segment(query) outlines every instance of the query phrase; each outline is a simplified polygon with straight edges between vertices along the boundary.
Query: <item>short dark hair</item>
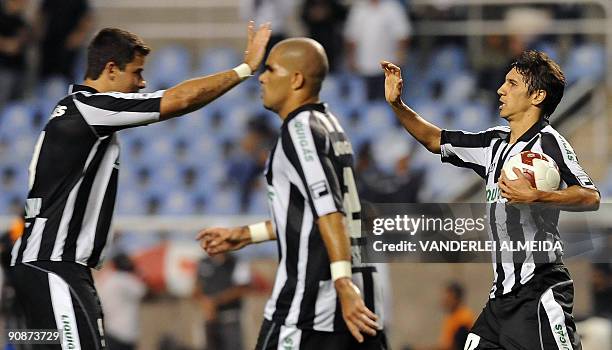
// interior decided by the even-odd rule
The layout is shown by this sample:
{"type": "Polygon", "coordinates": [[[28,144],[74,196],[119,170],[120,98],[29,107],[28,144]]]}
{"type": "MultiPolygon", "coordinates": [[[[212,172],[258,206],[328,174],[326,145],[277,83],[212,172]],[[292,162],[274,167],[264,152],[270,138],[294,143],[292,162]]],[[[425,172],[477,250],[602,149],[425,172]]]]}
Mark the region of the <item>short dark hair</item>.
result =
{"type": "Polygon", "coordinates": [[[528,93],[531,94],[539,90],[546,90],[546,97],[540,106],[543,112],[543,116],[546,120],[555,110],[562,98],[566,84],[566,79],[559,65],[544,53],[539,51],[531,50],[527,50],[522,53],[515,62],[511,63],[511,68],[515,68],[523,76],[528,87],[528,93]]]}
{"type": "Polygon", "coordinates": [[[104,28],[98,32],[89,45],[87,49],[87,68],[85,78],[96,79],[100,76],[108,62],[114,62],[121,70],[125,69],[126,65],[132,61],[137,53],[146,56],[151,50],[140,37],[130,32],[116,28],[104,28]]]}

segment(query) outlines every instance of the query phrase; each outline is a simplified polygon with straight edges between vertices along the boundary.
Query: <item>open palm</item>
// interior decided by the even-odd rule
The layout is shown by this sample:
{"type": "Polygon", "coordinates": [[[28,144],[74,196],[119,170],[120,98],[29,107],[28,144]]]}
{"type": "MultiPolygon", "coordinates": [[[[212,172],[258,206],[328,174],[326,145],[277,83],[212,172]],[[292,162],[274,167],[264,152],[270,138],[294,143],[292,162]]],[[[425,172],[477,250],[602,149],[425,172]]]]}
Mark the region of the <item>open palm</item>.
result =
{"type": "Polygon", "coordinates": [[[387,101],[392,104],[398,104],[401,102],[401,98],[403,85],[403,80],[401,74],[401,69],[397,66],[387,61],[382,61],[381,66],[384,72],[385,76],[385,97],[387,101]]]}

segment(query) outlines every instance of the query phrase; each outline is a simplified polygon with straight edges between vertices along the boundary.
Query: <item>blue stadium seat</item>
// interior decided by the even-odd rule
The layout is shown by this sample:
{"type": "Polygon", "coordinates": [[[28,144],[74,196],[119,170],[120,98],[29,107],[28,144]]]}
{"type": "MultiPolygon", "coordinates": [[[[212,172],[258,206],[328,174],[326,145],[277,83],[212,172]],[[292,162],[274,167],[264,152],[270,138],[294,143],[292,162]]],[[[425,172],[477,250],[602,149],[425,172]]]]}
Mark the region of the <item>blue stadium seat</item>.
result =
{"type": "Polygon", "coordinates": [[[212,215],[234,215],[240,212],[240,203],[239,196],[238,192],[236,188],[231,187],[224,189],[219,189],[211,194],[207,207],[206,212],[212,215]]]}
{"type": "Polygon", "coordinates": [[[267,215],[269,212],[269,208],[268,199],[266,193],[264,189],[260,187],[260,189],[256,190],[253,194],[249,208],[249,214],[254,215],[267,215]]]}
{"type": "MultiPolygon", "coordinates": [[[[43,99],[53,100],[53,101],[57,102],[68,94],[69,86],[72,82],[68,82],[65,78],[58,76],[48,78],[39,85],[39,89],[38,96],[43,99]]],[[[78,77],[79,82],[83,77],[78,77]]]]}
{"type": "Polygon", "coordinates": [[[428,70],[428,76],[432,79],[442,79],[450,73],[461,71],[466,68],[466,56],[465,49],[454,45],[449,45],[436,50],[432,55],[432,58],[428,70]]]}
{"type": "Polygon", "coordinates": [[[446,76],[442,82],[443,86],[442,99],[444,103],[451,105],[467,101],[474,94],[476,87],[476,80],[473,74],[466,71],[462,71],[446,76]]]}
{"type": "Polygon", "coordinates": [[[202,51],[200,55],[199,64],[197,68],[197,73],[200,75],[207,75],[232,68],[243,62],[241,57],[233,48],[220,48],[209,48],[202,51]]]}
{"type": "Polygon", "coordinates": [[[546,53],[550,58],[556,62],[560,62],[561,56],[560,58],[559,51],[559,46],[557,43],[549,41],[541,41],[535,44],[534,48],[539,51],[546,53]]]}
{"type": "Polygon", "coordinates": [[[420,99],[409,100],[408,102],[409,106],[421,116],[425,119],[443,128],[446,122],[447,109],[441,102],[437,101],[427,98],[418,98],[420,99]]]}
{"type": "Polygon", "coordinates": [[[185,215],[192,214],[194,209],[191,196],[187,193],[178,189],[174,189],[172,190],[168,190],[165,197],[160,202],[160,210],[159,214],[164,215],[185,215]]]}
{"type": "Polygon", "coordinates": [[[469,102],[456,106],[453,121],[451,124],[453,129],[457,129],[474,132],[484,130],[491,127],[491,116],[490,118],[491,111],[486,105],[475,102],[469,102]]]}
{"type": "Polygon", "coordinates": [[[185,47],[176,45],[170,45],[154,51],[151,54],[148,75],[145,71],[145,78],[148,82],[147,91],[154,91],[160,89],[164,89],[175,85],[180,82],[190,78],[192,65],[190,52],[185,47]]]}
{"type": "Polygon", "coordinates": [[[330,103],[338,101],[341,99],[341,82],[339,78],[335,75],[329,75],[323,83],[320,94],[321,100],[330,103]]]}
{"type": "Polygon", "coordinates": [[[142,215],[146,214],[146,198],[145,194],[137,189],[128,186],[124,186],[121,182],[119,185],[119,190],[117,194],[116,212],[120,215],[142,215]]]}
{"type": "Polygon", "coordinates": [[[347,89],[348,94],[345,99],[345,101],[354,105],[359,105],[366,101],[366,89],[365,84],[362,78],[354,75],[349,75],[344,78],[344,83],[347,86],[348,90],[347,89]]]}
{"type": "Polygon", "coordinates": [[[13,136],[25,135],[30,136],[34,133],[32,125],[36,109],[32,106],[24,102],[16,102],[7,105],[1,112],[0,119],[0,135],[13,136]]]}
{"type": "Polygon", "coordinates": [[[588,79],[594,81],[598,81],[602,79],[605,71],[605,53],[603,48],[601,45],[594,43],[589,43],[577,47],[572,50],[565,66],[565,70],[568,82],[570,84],[582,79],[588,79]]]}

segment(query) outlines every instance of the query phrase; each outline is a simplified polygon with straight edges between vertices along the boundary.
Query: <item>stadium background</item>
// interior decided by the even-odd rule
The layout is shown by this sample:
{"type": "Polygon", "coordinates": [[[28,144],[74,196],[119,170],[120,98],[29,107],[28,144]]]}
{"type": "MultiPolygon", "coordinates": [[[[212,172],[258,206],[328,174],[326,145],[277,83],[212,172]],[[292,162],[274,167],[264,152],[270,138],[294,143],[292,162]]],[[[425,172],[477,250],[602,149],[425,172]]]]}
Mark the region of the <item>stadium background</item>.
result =
{"type": "MultiPolygon", "coordinates": [[[[248,176],[262,158],[261,145],[280,124],[278,118],[260,106],[257,79],[250,79],[218,100],[191,115],[160,124],[121,132],[121,174],[114,224],[117,234],[112,248],[138,257],[154,293],[142,303],[139,349],[155,349],[161,338],[169,335],[185,346],[200,349],[205,342],[202,315],[196,302],[191,298],[196,262],[202,255],[193,238],[198,229],[214,225],[231,225],[256,222],[265,217],[268,209],[260,185],[248,176]]],[[[561,64],[570,83],[560,106],[550,120],[568,138],[607,202],[612,194],[612,145],[610,141],[612,70],[612,1],[406,0],[401,2],[412,27],[404,68],[405,100],[427,119],[443,127],[477,131],[498,124],[496,90],[504,76],[493,74],[503,70],[517,47],[542,49],[561,64]]],[[[322,98],[338,116],[351,139],[363,174],[357,173],[361,188],[378,201],[399,201],[392,193],[402,193],[420,202],[478,202],[484,198],[478,179],[469,171],[440,164],[439,159],[416,146],[397,124],[384,101],[365,101],[365,85],[360,77],[348,69],[344,59],[323,86],[322,98]],[[373,178],[384,185],[367,184],[373,178]]],[[[153,49],[144,71],[148,92],[167,87],[188,78],[233,67],[240,62],[244,44],[245,20],[240,16],[240,0],[99,0],[90,2],[93,19],[87,38],[102,27],[115,26],[138,33],[153,49]]],[[[392,347],[434,345],[437,341],[443,314],[440,303],[445,284],[452,279],[464,285],[467,305],[477,313],[485,302],[492,278],[490,264],[396,264],[388,265],[388,327],[392,347]]],[[[40,79],[36,76],[37,48],[32,40],[27,50],[28,68],[23,76],[24,95],[0,107],[0,231],[6,231],[21,211],[27,188],[27,168],[36,138],[55,102],[64,96],[68,83],[65,78],[40,79]]],[[[276,245],[266,244],[244,250],[239,257],[249,260],[257,278],[258,291],[248,296],[243,313],[247,348],[253,347],[276,262],[276,245]]],[[[576,287],[575,314],[581,320],[600,313],[595,306],[593,270],[589,257],[594,251],[568,262],[576,287]]],[[[301,19],[302,3],[296,0],[287,19],[286,36],[307,35],[308,31],[301,19]]],[[[39,1],[27,1],[25,17],[34,19],[39,1]]],[[[74,74],[81,79],[84,63],[81,57],[74,66],[74,74]]],[[[610,341],[590,347],[585,343],[585,350],[610,348],[610,341]]]]}

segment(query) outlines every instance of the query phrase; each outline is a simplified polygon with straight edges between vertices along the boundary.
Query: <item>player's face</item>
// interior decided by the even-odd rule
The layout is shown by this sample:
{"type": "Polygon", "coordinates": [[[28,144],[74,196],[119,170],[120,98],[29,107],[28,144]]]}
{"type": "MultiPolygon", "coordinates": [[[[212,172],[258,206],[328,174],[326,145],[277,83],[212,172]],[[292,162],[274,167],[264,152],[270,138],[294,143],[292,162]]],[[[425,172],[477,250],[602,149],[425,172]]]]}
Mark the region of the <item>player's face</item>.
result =
{"type": "Polygon", "coordinates": [[[118,69],[114,80],[114,90],[119,92],[128,93],[132,93],[137,92],[141,89],[145,88],[146,82],[143,78],[142,74],[145,62],[145,56],[137,53],[132,61],[126,65],[124,71],[118,69]]]}
{"type": "Polygon", "coordinates": [[[501,117],[508,120],[512,120],[515,116],[523,114],[530,108],[532,107],[531,99],[528,93],[528,88],[523,76],[514,68],[507,73],[504,82],[497,92],[500,97],[500,103],[499,108],[501,117]]]}
{"type": "Polygon", "coordinates": [[[276,112],[280,111],[287,99],[288,94],[291,88],[291,78],[290,73],[279,61],[279,52],[273,49],[270,53],[266,61],[263,73],[259,75],[259,80],[261,87],[261,95],[263,104],[265,108],[276,112]]]}

